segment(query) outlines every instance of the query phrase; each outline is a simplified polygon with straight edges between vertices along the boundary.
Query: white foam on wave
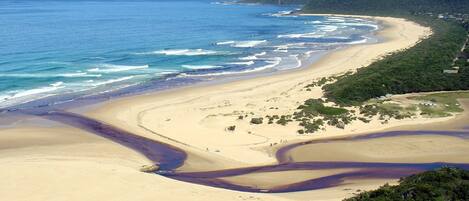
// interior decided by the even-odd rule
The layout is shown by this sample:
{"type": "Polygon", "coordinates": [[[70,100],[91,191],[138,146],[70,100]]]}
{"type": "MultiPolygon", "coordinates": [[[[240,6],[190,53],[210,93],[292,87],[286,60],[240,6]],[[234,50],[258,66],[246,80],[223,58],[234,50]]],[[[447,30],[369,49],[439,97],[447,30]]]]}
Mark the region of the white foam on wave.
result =
{"type": "Polygon", "coordinates": [[[139,53],[135,53],[138,55],[159,55],[178,56],[192,56],[211,55],[220,55],[227,54],[224,52],[220,52],[211,50],[197,49],[171,49],[167,50],[161,50],[149,52],[139,53]]]}
{"type": "Polygon", "coordinates": [[[249,61],[245,62],[231,62],[227,64],[236,65],[244,65],[249,66],[255,64],[255,62],[253,61],[249,61]]]}
{"type": "Polygon", "coordinates": [[[379,28],[380,27],[376,24],[362,23],[350,22],[346,22],[348,23],[340,23],[337,25],[350,26],[360,26],[371,27],[375,30],[378,30],[379,28]]]}
{"type": "Polygon", "coordinates": [[[328,16],[327,21],[332,22],[344,22],[347,20],[345,18],[339,17],[329,17],[328,16]]]}
{"type": "Polygon", "coordinates": [[[29,73],[31,74],[0,74],[0,77],[4,77],[23,78],[43,78],[66,77],[70,78],[71,77],[77,77],[75,78],[84,77],[99,77],[103,76],[100,74],[96,74],[78,73],[71,73],[53,74],[33,74],[29,73]]]}
{"type": "Polygon", "coordinates": [[[249,40],[247,41],[226,41],[215,43],[218,45],[229,45],[233,47],[244,48],[251,48],[262,44],[267,42],[267,40],[249,40]]]}
{"type": "Polygon", "coordinates": [[[278,65],[279,65],[282,60],[282,58],[278,57],[276,57],[271,60],[265,61],[270,64],[261,67],[249,69],[242,71],[229,71],[213,73],[205,74],[192,74],[182,73],[177,77],[205,77],[218,76],[229,75],[242,74],[256,72],[266,70],[272,68],[273,68],[278,65]]]}
{"type": "Polygon", "coordinates": [[[51,86],[56,87],[60,86],[64,84],[65,83],[60,81],[52,84],[51,85],[51,86]]]}
{"type": "Polygon", "coordinates": [[[279,35],[276,37],[281,38],[320,38],[325,36],[325,34],[316,32],[313,32],[309,33],[301,33],[289,34],[279,35]]]}
{"type": "Polygon", "coordinates": [[[78,73],[67,73],[59,75],[59,76],[68,77],[100,77],[103,75],[99,74],[93,74],[83,73],[85,72],[81,73],[82,72],[78,73]]]}
{"type": "Polygon", "coordinates": [[[6,92],[5,95],[0,96],[0,107],[4,107],[16,104],[20,104],[25,103],[42,98],[56,94],[51,93],[62,88],[64,88],[64,86],[62,86],[63,82],[55,82],[57,83],[53,83],[48,86],[25,90],[18,90],[6,92]]]}
{"type": "Polygon", "coordinates": [[[114,79],[110,79],[105,81],[99,82],[92,82],[92,84],[90,85],[97,87],[97,86],[106,85],[113,83],[125,81],[131,79],[135,77],[133,76],[126,76],[128,77],[123,77],[114,79]]]}
{"type": "Polygon", "coordinates": [[[312,51],[308,51],[305,53],[306,57],[310,57],[313,53],[318,52],[317,50],[310,50],[312,51]]]}
{"type": "Polygon", "coordinates": [[[179,73],[179,71],[173,70],[164,70],[166,71],[161,71],[154,74],[154,75],[158,76],[162,76],[167,75],[179,73]]]}
{"type": "Polygon", "coordinates": [[[226,45],[233,44],[237,41],[225,41],[221,42],[217,42],[216,45],[226,45]]]}
{"type": "Polygon", "coordinates": [[[351,45],[356,44],[360,44],[367,43],[368,42],[368,38],[365,37],[364,39],[350,42],[344,43],[347,44],[351,45]]]}
{"type": "Polygon", "coordinates": [[[44,93],[55,91],[61,88],[63,88],[63,86],[54,86],[51,84],[50,86],[42,87],[28,90],[17,92],[19,93],[17,93],[10,97],[12,98],[16,98],[28,96],[44,93]]]}
{"type": "Polygon", "coordinates": [[[255,5],[260,5],[260,3],[244,3],[239,1],[233,0],[235,1],[227,1],[215,2],[211,2],[211,4],[218,5],[237,5],[235,4],[244,5],[252,6],[255,5]]]}
{"type": "Polygon", "coordinates": [[[211,69],[220,68],[224,66],[214,65],[182,65],[183,68],[195,70],[211,69]]]}
{"type": "Polygon", "coordinates": [[[304,38],[317,39],[321,39],[338,40],[344,40],[349,39],[349,37],[341,36],[327,36],[323,34],[311,34],[305,33],[307,34],[292,34],[291,38],[304,38]]]}
{"type": "Polygon", "coordinates": [[[273,13],[268,14],[269,16],[276,17],[298,17],[297,15],[293,15],[293,12],[295,11],[280,11],[276,13],[271,14],[273,13]]]}
{"type": "Polygon", "coordinates": [[[321,24],[324,22],[317,20],[313,21],[307,21],[303,24],[321,24]]]}
{"type": "Polygon", "coordinates": [[[280,52],[287,53],[288,51],[289,45],[283,45],[281,46],[277,46],[275,50],[273,51],[276,52],[280,52]]]}
{"type": "Polygon", "coordinates": [[[260,59],[257,57],[263,56],[267,54],[267,52],[262,52],[260,53],[259,53],[249,56],[238,58],[241,60],[256,60],[260,59]]]}
{"type": "Polygon", "coordinates": [[[363,38],[363,39],[347,42],[333,42],[325,43],[319,42],[309,43],[312,44],[321,44],[319,45],[327,47],[329,46],[346,45],[350,45],[366,43],[368,42],[370,38],[364,37],[363,38]]]}
{"type": "Polygon", "coordinates": [[[338,26],[330,25],[319,25],[317,26],[319,30],[326,32],[331,32],[335,31],[339,28],[338,26]]]}
{"type": "Polygon", "coordinates": [[[294,54],[296,55],[291,55],[289,56],[294,57],[297,62],[297,66],[294,68],[298,68],[302,66],[302,60],[300,59],[300,55],[298,54],[294,54]]]}
{"type": "Polygon", "coordinates": [[[108,73],[118,72],[134,70],[139,70],[149,68],[149,65],[141,65],[137,66],[123,65],[105,64],[101,64],[103,65],[98,65],[99,67],[86,70],[89,72],[93,72],[108,73]]]}

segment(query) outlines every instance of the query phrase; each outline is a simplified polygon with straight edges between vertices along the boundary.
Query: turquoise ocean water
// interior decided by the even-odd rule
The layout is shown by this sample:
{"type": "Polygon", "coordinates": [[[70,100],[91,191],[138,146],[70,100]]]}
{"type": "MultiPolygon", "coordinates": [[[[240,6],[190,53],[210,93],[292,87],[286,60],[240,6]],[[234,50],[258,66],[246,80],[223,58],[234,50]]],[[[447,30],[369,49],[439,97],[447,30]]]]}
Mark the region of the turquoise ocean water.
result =
{"type": "Polygon", "coordinates": [[[263,72],[273,72],[302,67],[312,62],[314,57],[347,45],[373,42],[372,32],[378,28],[375,22],[367,20],[341,17],[303,16],[287,15],[300,6],[248,5],[216,2],[207,0],[179,0],[175,1],[143,0],[139,1],[121,0],[117,1],[103,0],[88,1],[76,0],[34,1],[21,0],[9,1],[0,1],[0,108],[31,107],[56,104],[96,97],[105,98],[127,94],[131,92],[169,88],[203,81],[263,72]]]}

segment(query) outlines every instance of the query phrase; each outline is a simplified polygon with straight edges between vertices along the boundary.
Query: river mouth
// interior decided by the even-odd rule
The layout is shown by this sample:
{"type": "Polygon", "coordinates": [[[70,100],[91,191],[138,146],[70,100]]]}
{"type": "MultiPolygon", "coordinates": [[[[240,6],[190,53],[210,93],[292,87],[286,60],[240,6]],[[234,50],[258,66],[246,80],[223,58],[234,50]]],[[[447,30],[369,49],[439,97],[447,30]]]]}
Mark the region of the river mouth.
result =
{"type": "Polygon", "coordinates": [[[60,111],[33,114],[43,118],[69,125],[101,136],[134,150],[145,156],[160,167],[155,173],[173,179],[208,186],[246,192],[277,193],[294,192],[329,188],[343,185],[345,181],[371,179],[385,179],[394,180],[417,173],[441,167],[448,166],[469,169],[469,159],[465,157],[469,150],[469,130],[465,129],[427,130],[406,130],[379,132],[361,135],[307,141],[288,145],[278,150],[276,154],[277,164],[208,171],[196,171],[186,172],[177,169],[184,165],[188,153],[177,147],[131,133],[113,126],[88,117],[72,113],[60,111]]]}

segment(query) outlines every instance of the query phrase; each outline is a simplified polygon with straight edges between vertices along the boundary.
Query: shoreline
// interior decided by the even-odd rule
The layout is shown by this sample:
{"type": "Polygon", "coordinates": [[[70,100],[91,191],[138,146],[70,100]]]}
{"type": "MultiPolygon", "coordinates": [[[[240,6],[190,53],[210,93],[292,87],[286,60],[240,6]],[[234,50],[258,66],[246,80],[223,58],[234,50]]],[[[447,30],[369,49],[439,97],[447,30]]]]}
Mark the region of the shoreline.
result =
{"type": "MultiPolygon", "coordinates": [[[[163,92],[177,90],[183,90],[187,88],[194,88],[203,87],[253,79],[260,77],[267,77],[286,74],[307,69],[322,59],[322,57],[352,46],[374,43],[379,43],[380,38],[368,37],[374,35],[378,29],[362,35],[367,41],[356,44],[354,43],[344,43],[331,49],[318,50],[317,54],[299,61],[301,65],[295,67],[278,69],[268,68],[263,70],[247,69],[255,71],[245,73],[241,71],[220,75],[213,76],[207,75],[202,75],[203,79],[180,76],[188,72],[183,71],[166,76],[163,76],[157,79],[152,79],[116,89],[105,90],[104,92],[89,90],[92,95],[81,95],[73,93],[67,93],[63,95],[53,95],[24,102],[20,102],[6,106],[0,108],[0,119],[6,115],[19,111],[36,110],[42,110],[46,111],[51,109],[72,110],[75,108],[97,105],[110,100],[138,96],[148,94],[156,94],[159,92],[163,92]],[[177,82],[171,80],[168,84],[166,79],[177,79],[177,82]]],[[[344,15],[344,17],[359,18],[366,18],[358,16],[357,17],[344,15]]],[[[376,26],[380,27],[381,25],[378,21],[376,26]]],[[[373,19],[371,16],[365,19],[373,19]]],[[[330,16],[325,14],[320,16],[330,16]]],[[[3,124],[0,121],[0,126],[3,124]]]]}
{"type": "MultiPolygon", "coordinates": [[[[256,77],[251,79],[228,82],[217,85],[199,86],[191,86],[162,92],[158,92],[113,100],[103,104],[84,115],[130,130],[143,136],[164,141],[159,135],[181,142],[173,145],[190,149],[198,155],[220,155],[224,158],[228,158],[232,162],[224,162],[212,168],[217,168],[225,166],[242,166],[248,164],[268,164],[276,162],[262,151],[258,151],[250,161],[240,161],[235,159],[245,154],[253,154],[250,145],[259,149],[266,148],[258,145],[269,146],[269,141],[273,143],[296,140],[310,139],[312,136],[298,136],[292,126],[264,125],[254,127],[244,122],[237,127],[243,129],[243,133],[236,132],[232,134],[226,133],[225,128],[232,124],[238,124],[237,115],[252,112],[257,116],[266,116],[261,114],[269,111],[269,105],[266,101],[276,102],[270,105],[283,105],[279,113],[287,113],[298,106],[298,102],[302,102],[310,97],[321,97],[322,93],[320,89],[313,90],[310,94],[303,93],[301,86],[318,78],[347,72],[368,64],[390,52],[409,47],[430,33],[428,29],[402,19],[373,17],[388,26],[377,32],[378,36],[387,39],[380,43],[355,45],[335,51],[326,55],[310,67],[265,77],[256,77]],[[181,136],[173,133],[209,133],[199,137],[206,138],[216,137],[213,141],[200,140],[190,143],[186,143],[194,140],[187,136],[181,136]],[[406,23],[404,29],[411,27],[408,34],[415,35],[412,37],[401,37],[402,33],[394,33],[402,31],[402,23],[406,23]],[[273,132],[280,133],[275,136],[269,137],[264,136],[261,132],[273,132]],[[372,55],[364,55],[363,51],[374,51],[372,55]],[[291,137],[284,137],[280,132],[290,133],[291,137]],[[229,147],[233,150],[221,150],[221,147],[229,147]],[[351,63],[351,66],[343,67],[344,63],[351,63]],[[164,117],[155,114],[172,114],[164,117]],[[242,99],[234,106],[235,99],[242,99]],[[309,74],[310,78],[304,78],[304,74],[309,74]],[[252,94],[252,90],[256,90],[260,93],[252,94]],[[250,111],[243,110],[250,107],[254,108],[250,111]],[[181,128],[177,125],[184,125],[188,128],[181,128]],[[227,137],[218,137],[221,135],[231,135],[227,137]],[[222,122],[227,125],[219,125],[218,122],[222,122]],[[183,144],[192,144],[191,148],[183,144]],[[235,148],[244,146],[241,150],[235,148]],[[234,143],[227,142],[235,139],[234,143]],[[129,108],[124,111],[120,108],[129,108]],[[183,115],[187,117],[178,119],[183,115]],[[273,93],[279,94],[272,97],[273,93]],[[282,88],[288,90],[282,92],[282,88]]],[[[313,138],[323,134],[328,137],[337,132],[344,134],[369,132],[402,125],[415,123],[415,119],[410,122],[384,125],[377,125],[367,129],[350,128],[343,130],[328,128],[329,132],[322,132],[318,134],[313,134],[313,138]]]]}
{"type": "MultiPolygon", "coordinates": [[[[322,91],[318,88],[310,92],[305,91],[303,86],[321,77],[339,74],[365,66],[388,53],[408,47],[430,34],[430,30],[405,20],[393,18],[371,17],[384,22],[387,26],[377,34],[387,39],[381,43],[355,45],[335,51],[326,55],[310,67],[263,77],[231,81],[215,85],[193,86],[116,99],[83,108],[75,108],[71,111],[99,120],[131,133],[166,143],[184,150],[189,157],[178,171],[206,171],[251,166],[267,165],[276,163],[275,153],[277,149],[298,142],[328,138],[349,136],[408,125],[447,121],[454,118],[426,119],[411,119],[400,121],[392,121],[386,125],[376,123],[364,124],[357,122],[343,130],[332,128],[310,135],[297,135],[295,125],[250,125],[248,119],[238,120],[239,114],[248,114],[249,118],[274,113],[289,113],[307,98],[314,97],[322,97],[322,91]],[[227,132],[225,127],[236,124],[236,132],[227,132]],[[275,105],[280,109],[269,109],[275,105]]],[[[40,163],[39,174],[43,173],[49,165],[64,167],[63,163],[67,163],[68,155],[63,155],[53,162],[54,158],[45,161],[40,158],[56,151],[53,147],[66,153],[72,150],[76,151],[101,153],[105,156],[94,156],[80,160],[76,165],[72,162],[60,170],[66,172],[71,181],[67,185],[77,176],[82,178],[77,180],[85,183],[95,181],[105,186],[108,191],[126,191],[125,196],[118,199],[124,200],[136,194],[142,194],[141,199],[152,199],[156,195],[166,200],[178,200],[193,196],[203,199],[216,199],[239,200],[253,199],[268,200],[311,200],[311,196],[321,200],[340,200],[339,196],[352,193],[344,191],[342,187],[296,193],[274,194],[261,194],[245,193],[179,182],[157,175],[148,175],[138,171],[138,166],[149,163],[147,159],[127,148],[118,147],[114,149],[126,150],[113,155],[113,149],[102,149],[102,146],[113,146],[117,144],[67,126],[62,126],[58,132],[37,127],[27,132],[62,133],[68,132],[80,136],[84,135],[96,140],[100,139],[102,144],[77,138],[73,150],[70,145],[44,146],[33,146],[31,151],[38,152],[38,156],[30,158],[5,154],[12,164],[21,164],[20,170],[33,168],[40,163]],[[84,176],[80,171],[90,171],[93,177],[84,176]],[[102,181],[102,178],[110,178],[114,184],[102,181]],[[27,161],[33,159],[40,161],[35,164],[27,161]],[[125,167],[121,167],[122,160],[127,161],[125,167]],[[155,191],[154,187],[161,187],[163,191],[155,191]],[[108,161],[101,158],[113,158],[108,161]]],[[[379,179],[355,183],[347,180],[346,187],[353,189],[372,189],[388,180],[379,179]]],[[[114,198],[117,196],[110,193],[96,199],[114,198]]],[[[317,177],[328,173],[313,173],[310,177],[317,177]]],[[[299,171],[292,174],[296,177],[304,175],[299,171]]],[[[53,183],[53,187],[61,189],[59,183],[53,183]]],[[[245,178],[230,178],[243,181],[245,178]]],[[[55,175],[50,172],[46,175],[55,175]]],[[[34,177],[38,175],[27,175],[34,177]]]]}

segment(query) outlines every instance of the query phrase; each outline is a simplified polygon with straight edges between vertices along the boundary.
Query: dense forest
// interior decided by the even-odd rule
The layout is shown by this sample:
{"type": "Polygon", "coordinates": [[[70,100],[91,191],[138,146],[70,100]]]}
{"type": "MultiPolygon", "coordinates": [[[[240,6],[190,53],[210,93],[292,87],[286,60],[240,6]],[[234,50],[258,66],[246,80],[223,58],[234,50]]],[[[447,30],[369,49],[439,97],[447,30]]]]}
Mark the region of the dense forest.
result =
{"type": "MultiPolygon", "coordinates": [[[[327,98],[338,103],[347,105],[358,104],[371,98],[379,97],[388,94],[399,94],[413,92],[419,92],[469,89],[469,69],[466,61],[456,63],[460,68],[456,74],[444,73],[445,70],[451,70],[455,66],[453,61],[460,53],[461,48],[466,40],[468,24],[457,23],[455,20],[439,19],[438,14],[448,16],[459,13],[469,13],[469,0],[463,0],[307,0],[302,12],[313,13],[347,14],[390,16],[404,17],[426,26],[430,26],[433,30],[433,35],[415,46],[404,51],[397,52],[364,68],[359,69],[357,73],[342,78],[335,82],[324,87],[327,98]]],[[[277,0],[258,0],[264,3],[275,3],[277,0]]],[[[301,0],[290,0],[297,2],[301,0]]]]}
{"type": "Polygon", "coordinates": [[[444,13],[448,12],[453,13],[465,13],[469,12],[469,0],[308,0],[304,8],[304,12],[323,13],[359,14],[376,15],[398,15],[421,12],[425,12],[444,13]]]}
{"type": "Polygon", "coordinates": [[[276,0],[242,0],[239,2],[246,3],[256,3],[273,4],[301,4],[303,5],[309,2],[309,0],[276,0]]]}
{"type": "Polygon", "coordinates": [[[387,14],[385,15],[421,12],[432,12],[439,13],[452,12],[467,13],[469,10],[469,1],[465,0],[279,0],[241,0],[241,2],[259,3],[278,4],[279,2],[282,4],[303,4],[306,6],[302,9],[306,12],[321,13],[361,14],[373,14],[380,15],[387,14]]]}
{"type": "Polygon", "coordinates": [[[343,78],[334,83],[325,86],[326,96],[332,100],[342,104],[351,104],[360,103],[369,99],[390,94],[398,94],[414,92],[469,89],[469,69],[463,64],[457,74],[444,73],[444,70],[453,69],[453,61],[458,55],[467,37],[467,32],[462,25],[452,20],[442,20],[437,18],[438,14],[450,15],[462,12],[469,12],[469,1],[465,0],[310,0],[304,8],[304,12],[319,13],[333,13],[390,16],[403,17],[432,28],[433,34],[430,38],[407,50],[395,53],[360,70],[354,74],[343,78]]]}
{"type": "Polygon", "coordinates": [[[381,60],[373,63],[367,67],[359,69],[356,73],[338,80],[337,82],[325,86],[326,96],[336,102],[344,104],[351,104],[363,102],[371,98],[379,97],[388,94],[399,94],[413,92],[437,91],[448,90],[469,89],[469,69],[466,67],[459,69],[459,73],[454,74],[444,73],[444,70],[451,69],[453,60],[459,53],[467,34],[464,28],[458,24],[435,19],[431,20],[427,20],[420,18],[414,18],[414,20],[433,28],[433,35],[428,39],[424,40],[413,47],[404,51],[394,53],[381,60]]]}
{"type": "Polygon", "coordinates": [[[385,185],[376,190],[367,192],[363,192],[352,198],[346,199],[343,201],[447,201],[465,201],[469,200],[469,171],[453,168],[442,168],[434,171],[430,171],[408,177],[400,180],[399,185],[395,186],[385,185]]]}

